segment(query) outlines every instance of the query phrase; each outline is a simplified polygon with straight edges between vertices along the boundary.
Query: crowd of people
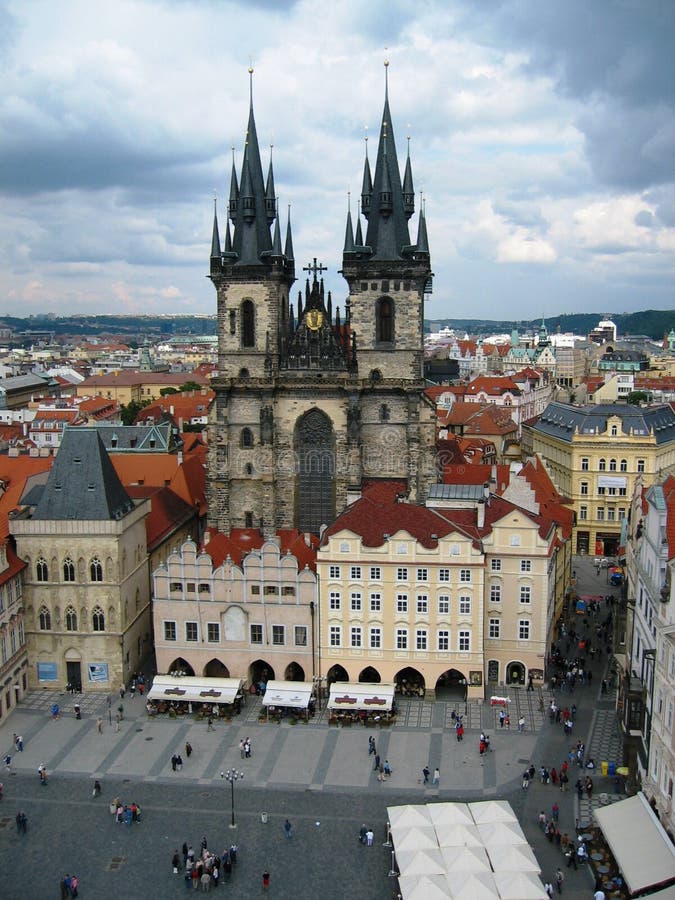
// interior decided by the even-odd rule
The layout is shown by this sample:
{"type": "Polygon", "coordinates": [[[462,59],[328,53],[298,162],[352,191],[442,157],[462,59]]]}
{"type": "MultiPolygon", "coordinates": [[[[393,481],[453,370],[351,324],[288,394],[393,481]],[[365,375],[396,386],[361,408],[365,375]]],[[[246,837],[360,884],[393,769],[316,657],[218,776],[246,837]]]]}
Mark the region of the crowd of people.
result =
{"type": "MultiPolygon", "coordinates": [[[[236,868],[239,851],[237,845],[233,843],[224,849],[221,854],[209,850],[206,835],[201,837],[199,853],[195,852],[192,845],[184,842],[182,848],[182,867],[183,875],[187,888],[200,889],[205,892],[219,884],[221,880],[230,881],[236,868]]],[[[172,866],[174,875],[178,875],[181,870],[181,857],[177,848],[172,855],[172,866]]]]}

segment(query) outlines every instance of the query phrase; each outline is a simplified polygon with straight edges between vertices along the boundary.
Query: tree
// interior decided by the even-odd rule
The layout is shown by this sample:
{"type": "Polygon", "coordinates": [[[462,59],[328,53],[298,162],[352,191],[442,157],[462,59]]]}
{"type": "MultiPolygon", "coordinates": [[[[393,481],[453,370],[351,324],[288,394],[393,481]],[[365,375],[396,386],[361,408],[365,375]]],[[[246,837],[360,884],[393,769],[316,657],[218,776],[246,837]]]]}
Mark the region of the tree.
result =
{"type": "Polygon", "coordinates": [[[133,425],[138,413],[152,402],[151,400],[147,400],[140,402],[133,400],[127,405],[122,404],[120,408],[120,416],[123,426],[133,425]]]}
{"type": "Polygon", "coordinates": [[[194,381],[188,381],[183,384],[179,387],[181,392],[192,391],[201,391],[202,386],[198,384],[194,381]]]}
{"type": "Polygon", "coordinates": [[[628,404],[635,405],[639,405],[644,402],[649,402],[649,395],[646,391],[637,390],[629,393],[627,400],[628,404]]]}
{"type": "Polygon", "coordinates": [[[164,396],[173,395],[179,393],[178,389],[171,387],[164,387],[166,388],[161,388],[159,392],[160,396],[164,396]]]}

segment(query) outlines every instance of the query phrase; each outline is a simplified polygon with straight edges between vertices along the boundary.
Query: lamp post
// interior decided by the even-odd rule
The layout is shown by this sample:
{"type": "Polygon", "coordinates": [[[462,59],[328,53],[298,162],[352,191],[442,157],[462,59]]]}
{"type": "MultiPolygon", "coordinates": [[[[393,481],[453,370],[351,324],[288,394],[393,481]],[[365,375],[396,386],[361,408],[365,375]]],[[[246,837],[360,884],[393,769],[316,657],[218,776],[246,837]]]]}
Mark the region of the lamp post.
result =
{"type": "Polygon", "coordinates": [[[231,821],[230,828],[235,829],[236,827],[234,809],[234,786],[236,781],[243,779],[245,773],[236,771],[234,768],[225,772],[221,771],[220,774],[221,779],[225,779],[230,783],[231,789],[231,821]]]}

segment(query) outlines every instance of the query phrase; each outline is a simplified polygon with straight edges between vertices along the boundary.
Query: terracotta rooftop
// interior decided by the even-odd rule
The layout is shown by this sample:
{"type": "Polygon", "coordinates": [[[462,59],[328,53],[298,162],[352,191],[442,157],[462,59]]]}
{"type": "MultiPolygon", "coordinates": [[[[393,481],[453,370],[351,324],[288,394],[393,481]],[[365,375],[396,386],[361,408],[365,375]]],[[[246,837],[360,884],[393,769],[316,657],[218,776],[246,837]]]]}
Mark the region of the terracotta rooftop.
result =
{"type": "MultiPolygon", "coordinates": [[[[253,550],[259,549],[266,540],[258,529],[232,529],[228,534],[209,528],[200,549],[211,557],[215,569],[229,557],[235,565],[240,566],[244,557],[253,550]]],[[[308,567],[314,571],[316,567],[316,552],[319,541],[315,535],[306,535],[296,529],[281,529],[276,534],[280,542],[280,550],[282,555],[290,552],[298,561],[298,570],[308,567]]]]}

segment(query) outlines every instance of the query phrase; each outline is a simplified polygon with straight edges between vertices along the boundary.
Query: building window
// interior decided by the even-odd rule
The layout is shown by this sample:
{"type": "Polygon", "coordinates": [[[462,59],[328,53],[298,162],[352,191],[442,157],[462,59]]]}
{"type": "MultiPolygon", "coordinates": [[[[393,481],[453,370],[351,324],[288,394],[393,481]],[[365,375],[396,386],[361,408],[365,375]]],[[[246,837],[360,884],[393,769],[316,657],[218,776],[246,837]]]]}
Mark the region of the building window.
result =
{"type": "Polygon", "coordinates": [[[350,546],[349,542],[344,541],[340,543],[339,548],[339,552],[342,553],[349,553],[350,551],[350,546]]]}
{"type": "Polygon", "coordinates": [[[502,589],[500,584],[490,584],[490,603],[500,603],[502,599],[502,589]]]}
{"type": "Polygon", "coordinates": [[[497,618],[490,618],[489,621],[488,637],[492,639],[500,639],[500,620],[497,618]]]}
{"type": "Polygon", "coordinates": [[[513,534],[510,538],[510,545],[515,547],[519,547],[521,543],[521,536],[518,534],[513,534]]]}
{"type": "Polygon", "coordinates": [[[362,577],[362,570],[361,566],[352,566],[350,569],[350,580],[360,580],[362,577]]]}
{"type": "Polygon", "coordinates": [[[177,641],[177,636],[176,621],[166,621],[163,623],[164,627],[164,641],[177,641]]]}
{"type": "Polygon", "coordinates": [[[638,459],[637,462],[637,472],[640,473],[644,473],[645,471],[645,460],[643,459],[638,459]]]}
{"type": "Polygon", "coordinates": [[[103,610],[99,607],[97,607],[93,610],[92,617],[92,623],[93,631],[98,632],[103,632],[105,629],[105,618],[103,610]]]}
{"type": "Polygon", "coordinates": [[[600,521],[604,520],[604,507],[598,507],[597,510],[597,519],[600,521]]]}
{"type": "Polygon", "coordinates": [[[610,521],[614,521],[615,519],[615,512],[614,508],[610,507],[608,507],[607,512],[607,520],[610,521]]]}
{"type": "Polygon", "coordinates": [[[198,590],[199,594],[210,594],[210,584],[206,582],[200,582],[198,585],[198,590]]]}
{"type": "Polygon", "coordinates": [[[606,469],[606,461],[603,457],[599,461],[599,471],[605,471],[606,469]]]}
{"type": "Polygon", "coordinates": [[[217,643],[220,641],[220,627],[219,623],[207,623],[207,641],[217,643]]]}
{"type": "Polygon", "coordinates": [[[450,583],[450,568],[440,568],[438,575],[438,581],[444,583],[450,583]]]}
{"type": "Polygon", "coordinates": [[[272,625],[272,641],[273,645],[281,646],[285,644],[285,625],[272,625]]]}
{"type": "Polygon", "coordinates": [[[36,562],[36,580],[39,582],[46,582],[49,580],[48,567],[46,560],[40,556],[36,562]]]}
{"type": "Polygon", "coordinates": [[[170,582],[169,589],[170,593],[181,592],[182,594],[183,587],[182,582],[170,582]]]}
{"type": "Polygon", "coordinates": [[[428,581],[428,568],[417,568],[417,582],[424,582],[428,581]]]}
{"type": "Polygon", "coordinates": [[[307,626],[294,626],[294,642],[296,646],[307,647],[307,626]]]}
{"type": "Polygon", "coordinates": [[[63,562],[63,578],[64,582],[75,582],[75,567],[73,562],[70,557],[66,557],[63,562]]]}
{"type": "Polygon", "coordinates": [[[603,496],[606,494],[606,487],[604,486],[599,486],[597,491],[598,495],[603,496]]]}
{"type": "Polygon", "coordinates": [[[408,567],[397,567],[397,581],[408,581],[408,567]]]}
{"type": "Polygon", "coordinates": [[[627,494],[627,490],[626,487],[620,487],[618,491],[619,496],[623,496],[624,498],[627,494]]]}
{"type": "Polygon", "coordinates": [[[331,565],[329,568],[329,578],[332,580],[339,580],[341,577],[341,567],[338,565],[331,565]]]}
{"type": "Polygon", "coordinates": [[[264,587],[264,596],[278,596],[278,585],[265,584],[264,587]]]}
{"type": "Polygon", "coordinates": [[[357,626],[353,626],[350,630],[350,642],[352,648],[360,648],[362,645],[362,631],[361,627],[357,626]]]}
{"type": "Polygon", "coordinates": [[[263,644],[263,624],[250,624],[250,638],[251,644],[263,644]]]}
{"type": "Polygon", "coordinates": [[[619,520],[623,520],[626,516],[626,512],[625,507],[619,507],[617,512],[619,520]]]}
{"type": "Polygon", "coordinates": [[[260,585],[251,585],[250,588],[250,592],[252,596],[259,596],[260,594],[260,585]]]}
{"type": "Polygon", "coordinates": [[[77,631],[77,614],[75,610],[72,606],[69,606],[66,611],[65,616],[66,631],[77,631]]]}
{"type": "Polygon", "coordinates": [[[471,614],[471,597],[467,596],[459,596],[459,615],[466,616],[471,614]]]}
{"type": "Polygon", "coordinates": [[[588,510],[587,506],[583,505],[581,506],[580,507],[579,514],[580,520],[587,520],[587,516],[588,510]]]}
{"type": "Polygon", "coordinates": [[[448,630],[439,630],[437,633],[437,651],[449,651],[450,634],[448,630]]]}
{"type": "Polygon", "coordinates": [[[370,630],[369,635],[370,649],[381,649],[381,629],[378,627],[371,627],[370,630]]]}
{"type": "Polygon", "coordinates": [[[460,569],[459,578],[460,583],[470,583],[472,579],[471,578],[471,569],[460,569]]]}
{"type": "Polygon", "coordinates": [[[502,560],[493,558],[491,561],[491,572],[502,572],[502,560]]]}
{"type": "Polygon", "coordinates": [[[427,614],[429,605],[428,602],[428,596],[420,594],[421,595],[417,595],[416,606],[418,614],[427,614]]]}
{"type": "Polygon", "coordinates": [[[417,629],[416,632],[416,649],[419,651],[427,651],[427,631],[424,629],[417,629]]]}
{"type": "Polygon", "coordinates": [[[521,573],[528,573],[532,571],[532,564],[531,560],[527,559],[522,559],[520,562],[520,569],[521,573]]]}
{"type": "Polygon", "coordinates": [[[520,585],[520,594],[519,599],[522,604],[531,604],[531,587],[528,585],[520,585]]]}
{"type": "Polygon", "coordinates": [[[392,300],[388,298],[382,298],[377,302],[376,313],[376,341],[379,343],[390,343],[394,340],[393,333],[393,326],[394,306],[392,300]]]}
{"type": "Polygon", "coordinates": [[[458,634],[458,650],[461,652],[470,652],[470,632],[466,630],[460,630],[458,634]]]}
{"type": "Polygon", "coordinates": [[[242,301],[241,308],[241,339],[242,347],[250,348],[255,346],[255,310],[253,302],[249,299],[242,301]]]}
{"type": "Polygon", "coordinates": [[[613,496],[617,495],[616,494],[616,488],[614,487],[609,487],[608,490],[608,495],[613,496]]]}
{"type": "Polygon", "coordinates": [[[389,407],[385,404],[380,405],[380,421],[384,422],[385,421],[389,421],[390,417],[390,412],[389,407]]]}
{"type": "Polygon", "coordinates": [[[45,631],[51,630],[51,616],[49,610],[44,606],[40,608],[39,615],[39,624],[40,630],[45,631]]]}
{"type": "Polygon", "coordinates": [[[627,472],[627,460],[625,459],[621,459],[620,462],[620,471],[623,472],[627,472]]]}
{"type": "Polygon", "coordinates": [[[380,612],[382,608],[382,597],[381,593],[371,593],[369,598],[370,610],[372,612],[380,612]]]}
{"type": "Polygon", "coordinates": [[[585,496],[588,495],[588,489],[589,487],[588,482],[584,481],[580,483],[580,491],[581,495],[585,496]]]}
{"type": "Polygon", "coordinates": [[[240,436],[240,447],[243,449],[249,449],[254,447],[254,441],[253,434],[250,428],[242,428],[240,436]]]}
{"type": "Polygon", "coordinates": [[[341,645],[341,626],[330,626],[329,631],[329,643],[331,647],[335,647],[339,648],[341,645]]]}
{"type": "Polygon", "coordinates": [[[520,619],[518,625],[518,634],[519,640],[530,640],[530,621],[526,619],[520,619]]]}
{"type": "Polygon", "coordinates": [[[408,646],[408,633],[407,629],[396,629],[396,650],[406,650],[408,646]]]}
{"type": "Polygon", "coordinates": [[[361,611],[362,607],[362,594],[359,592],[352,592],[350,596],[350,607],[352,611],[361,611]]]}
{"type": "Polygon", "coordinates": [[[449,595],[439,595],[438,600],[438,615],[448,615],[450,611],[450,599],[449,595]]]}
{"type": "Polygon", "coordinates": [[[408,613],[408,594],[397,594],[397,613],[408,613]]]}
{"type": "Polygon", "coordinates": [[[609,471],[616,471],[617,464],[616,463],[616,459],[610,459],[609,464],[609,471]]]}
{"type": "Polygon", "coordinates": [[[340,610],[341,606],[341,591],[331,591],[329,594],[329,608],[332,610],[340,610]]]}
{"type": "Polygon", "coordinates": [[[581,470],[584,471],[589,471],[589,458],[583,457],[581,460],[581,470]]]}
{"type": "Polygon", "coordinates": [[[191,642],[196,642],[198,639],[198,623],[193,621],[191,622],[185,622],[185,637],[186,641],[191,642]]]}
{"type": "Polygon", "coordinates": [[[103,568],[100,559],[97,557],[93,557],[90,562],[90,582],[103,582],[103,568]]]}
{"type": "Polygon", "coordinates": [[[382,581],[381,567],[377,566],[371,566],[370,569],[370,581],[382,581]]]}

